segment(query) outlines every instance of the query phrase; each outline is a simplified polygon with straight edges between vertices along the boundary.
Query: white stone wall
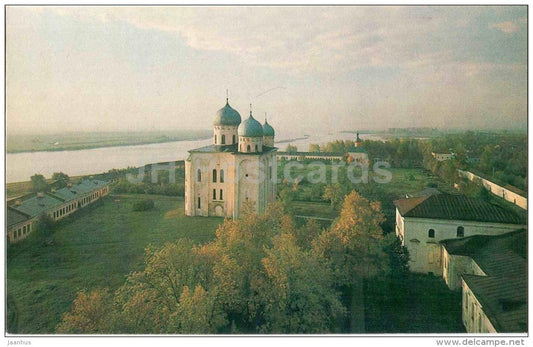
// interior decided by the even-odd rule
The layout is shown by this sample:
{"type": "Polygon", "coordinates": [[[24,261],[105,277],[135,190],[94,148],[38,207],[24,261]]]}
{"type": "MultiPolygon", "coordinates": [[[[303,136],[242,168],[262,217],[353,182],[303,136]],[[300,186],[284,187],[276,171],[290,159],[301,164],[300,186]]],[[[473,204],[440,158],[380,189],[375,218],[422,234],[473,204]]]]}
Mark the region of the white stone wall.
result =
{"type": "Polygon", "coordinates": [[[484,188],[488,190],[493,194],[498,196],[524,209],[527,209],[527,198],[522,196],[486,179],[483,178],[469,171],[458,170],[459,175],[468,179],[473,182],[480,182],[484,188]]]}
{"type": "Polygon", "coordinates": [[[235,161],[233,153],[191,153],[190,157],[185,164],[186,177],[185,182],[185,214],[191,216],[232,216],[233,212],[234,190],[234,163],[235,161]],[[213,170],[216,170],[216,183],[213,178],[213,170]],[[200,177],[202,179],[198,182],[198,170],[200,170],[200,177]],[[221,182],[221,174],[223,170],[224,182],[221,182]],[[221,189],[223,193],[222,199],[220,199],[220,193],[221,189]],[[198,208],[198,197],[200,200],[200,208],[198,208]],[[215,190],[215,196],[213,196],[213,190],[215,190]]]}
{"type": "Polygon", "coordinates": [[[37,218],[33,218],[24,222],[11,226],[7,231],[7,237],[10,243],[14,243],[22,240],[29,236],[29,235],[34,229],[36,225],[37,218]]]}
{"type": "Polygon", "coordinates": [[[463,294],[462,303],[462,316],[463,324],[468,334],[469,333],[498,333],[484,312],[482,307],[477,299],[464,280],[461,281],[463,294]]]}
{"type": "Polygon", "coordinates": [[[461,275],[468,274],[482,276],[486,276],[485,272],[483,271],[473,259],[467,256],[457,255],[450,255],[446,250],[446,248],[442,247],[442,254],[443,278],[450,289],[456,291],[461,291],[462,281],[461,275]]]}
{"type": "Polygon", "coordinates": [[[248,201],[253,204],[256,211],[261,214],[266,210],[267,204],[274,201],[276,194],[277,164],[275,151],[262,154],[250,153],[192,153],[185,165],[186,174],[185,185],[185,214],[189,216],[223,216],[235,218],[239,217],[245,202],[248,201]],[[197,169],[201,170],[201,181],[197,182],[197,169]],[[217,170],[217,182],[213,181],[213,169],[217,170]],[[220,181],[220,171],[224,169],[224,182],[220,181]],[[199,197],[201,201],[200,208],[196,205],[199,197]],[[220,190],[223,190],[223,199],[220,199],[220,190]],[[215,190],[215,198],[213,198],[213,190],[215,190]]]}
{"type": "Polygon", "coordinates": [[[247,137],[239,136],[238,142],[239,141],[238,149],[240,153],[253,153],[262,152],[263,150],[263,137],[247,137]],[[257,145],[257,149],[256,151],[256,147],[257,145]]]}
{"type": "Polygon", "coordinates": [[[218,145],[230,145],[238,142],[238,138],[237,131],[238,126],[214,126],[213,140],[213,144],[218,145]],[[223,135],[226,143],[222,143],[223,135]]]}

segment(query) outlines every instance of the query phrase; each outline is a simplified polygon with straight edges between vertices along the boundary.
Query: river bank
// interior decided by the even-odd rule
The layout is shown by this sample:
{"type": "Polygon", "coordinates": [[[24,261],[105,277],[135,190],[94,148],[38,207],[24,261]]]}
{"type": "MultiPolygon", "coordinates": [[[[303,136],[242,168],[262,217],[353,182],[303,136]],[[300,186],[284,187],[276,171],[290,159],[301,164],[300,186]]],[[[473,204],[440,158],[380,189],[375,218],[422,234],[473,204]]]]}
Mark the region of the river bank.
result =
{"type": "Polygon", "coordinates": [[[21,153],[44,152],[67,151],[83,150],[110,147],[132,146],[191,140],[206,139],[212,137],[212,131],[208,130],[183,130],[179,131],[157,132],[100,132],[78,133],[50,134],[38,134],[36,135],[28,134],[6,135],[6,153],[10,154],[21,153]]]}

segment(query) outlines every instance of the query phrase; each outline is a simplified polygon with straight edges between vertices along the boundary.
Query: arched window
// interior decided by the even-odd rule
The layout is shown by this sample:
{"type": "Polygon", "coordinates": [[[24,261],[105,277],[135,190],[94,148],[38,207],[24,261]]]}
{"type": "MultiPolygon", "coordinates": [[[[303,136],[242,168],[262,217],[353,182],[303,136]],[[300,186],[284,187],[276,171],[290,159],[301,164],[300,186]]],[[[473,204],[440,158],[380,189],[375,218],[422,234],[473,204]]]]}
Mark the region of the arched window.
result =
{"type": "Polygon", "coordinates": [[[235,144],[236,142],[236,138],[234,134],[232,137],[232,144],[235,144]]]}
{"type": "Polygon", "coordinates": [[[213,189],[213,200],[216,200],[216,189],[213,189]]]}
{"type": "Polygon", "coordinates": [[[201,171],[199,168],[197,171],[197,182],[201,182],[201,171]]]}
{"type": "Polygon", "coordinates": [[[216,145],[217,143],[217,135],[214,135],[214,141],[216,145]]]}
{"type": "Polygon", "coordinates": [[[255,151],[258,152],[258,146],[256,143],[255,147],[255,151]]]}
{"type": "Polygon", "coordinates": [[[463,226],[459,226],[458,228],[457,226],[457,237],[464,237],[464,228],[463,226]]]}
{"type": "Polygon", "coordinates": [[[247,152],[250,152],[250,145],[247,145],[247,152]]]}
{"type": "Polygon", "coordinates": [[[199,196],[197,199],[197,208],[200,209],[201,207],[201,199],[199,196]]]}
{"type": "Polygon", "coordinates": [[[221,143],[224,144],[225,144],[225,135],[222,135],[221,139],[221,143]]]}
{"type": "Polygon", "coordinates": [[[216,183],[217,181],[217,174],[216,169],[213,169],[213,182],[216,183]]]}
{"type": "Polygon", "coordinates": [[[224,171],[222,168],[220,171],[220,183],[224,183],[224,171]]]}
{"type": "Polygon", "coordinates": [[[429,229],[428,232],[428,237],[430,238],[434,238],[435,236],[435,230],[433,229],[429,229]]]}
{"type": "Polygon", "coordinates": [[[219,200],[223,200],[223,191],[224,190],[220,189],[219,196],[219,200]]]}

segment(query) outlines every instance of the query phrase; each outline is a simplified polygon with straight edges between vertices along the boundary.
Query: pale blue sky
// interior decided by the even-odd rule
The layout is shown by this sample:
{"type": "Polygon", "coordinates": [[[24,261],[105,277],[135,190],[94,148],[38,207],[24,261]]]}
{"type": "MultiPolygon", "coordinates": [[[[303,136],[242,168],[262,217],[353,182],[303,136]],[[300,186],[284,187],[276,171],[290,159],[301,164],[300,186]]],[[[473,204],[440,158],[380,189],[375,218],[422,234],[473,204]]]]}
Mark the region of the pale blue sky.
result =
{"type": "Polygon", "coordinates": [[[215,112],[224,105],[226,89],[230,91],[230,103],[246,118],[252,102],[256,117],[262,120],[266,111],[270,122],[278,129],[301,129],[306,132],[386,128],[390,127],[525,128],[527,117],[527,12],[526,6],[424,7],[308,7],[7,7],[6,27],[7,132],[134,130],[210,129],[215,112]]]}

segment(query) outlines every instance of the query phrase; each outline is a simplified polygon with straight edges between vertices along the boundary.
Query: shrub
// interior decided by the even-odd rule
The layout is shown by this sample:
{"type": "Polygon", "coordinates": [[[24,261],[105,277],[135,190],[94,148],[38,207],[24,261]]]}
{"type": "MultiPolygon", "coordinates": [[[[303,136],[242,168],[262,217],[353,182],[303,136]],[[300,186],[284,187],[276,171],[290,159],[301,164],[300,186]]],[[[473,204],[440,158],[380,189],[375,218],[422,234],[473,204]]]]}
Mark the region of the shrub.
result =
{"type": "Polygon", "coordinates": [[[154,208],[154,204],[153,200],[149,199],[144,199],[146,200],[141,200],[134,203],[133,206],[133,211],[145,211],[150,210],[154,208]]]}

